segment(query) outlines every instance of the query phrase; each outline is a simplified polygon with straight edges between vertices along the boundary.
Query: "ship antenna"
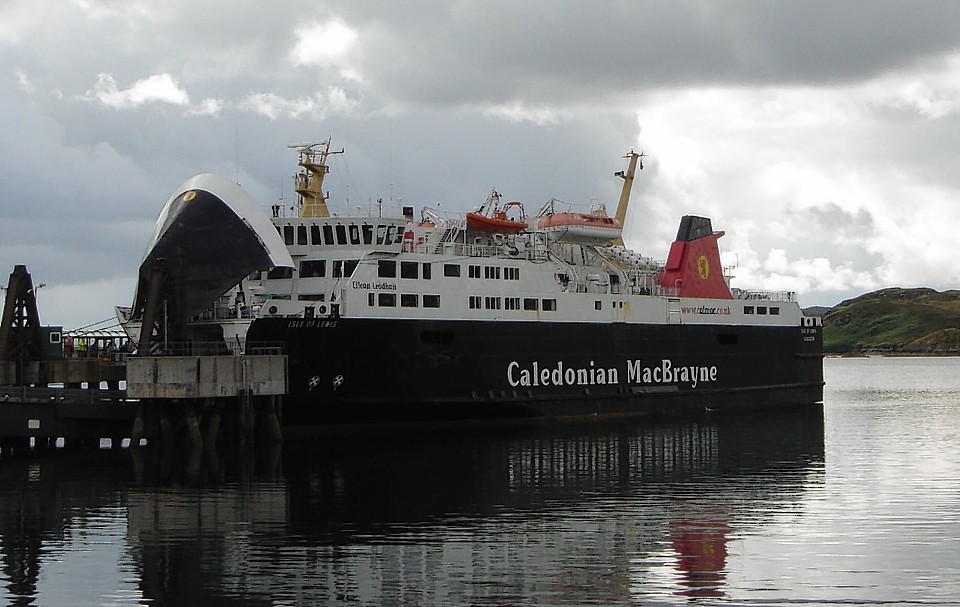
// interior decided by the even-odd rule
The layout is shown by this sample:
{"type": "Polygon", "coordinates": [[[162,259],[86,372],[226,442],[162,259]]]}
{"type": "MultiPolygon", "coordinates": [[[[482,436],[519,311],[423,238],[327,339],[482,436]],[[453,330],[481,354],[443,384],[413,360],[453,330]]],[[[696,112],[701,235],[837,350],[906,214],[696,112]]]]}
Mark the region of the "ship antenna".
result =
{"type": "Polygon", "coordinates": [[[327,205],[327,195],[323,191],[323,180],[330,170],[326,160],[330,155],[344,153],[343,149],[336,151],[330,151],[331,137],[324,141],[287,145],[291,149],[297,149],[299,153],[299,166],[303,170],[294,176],[295,182],[295,190],[300,198],[303,217],[330,217],[327,205]]]}

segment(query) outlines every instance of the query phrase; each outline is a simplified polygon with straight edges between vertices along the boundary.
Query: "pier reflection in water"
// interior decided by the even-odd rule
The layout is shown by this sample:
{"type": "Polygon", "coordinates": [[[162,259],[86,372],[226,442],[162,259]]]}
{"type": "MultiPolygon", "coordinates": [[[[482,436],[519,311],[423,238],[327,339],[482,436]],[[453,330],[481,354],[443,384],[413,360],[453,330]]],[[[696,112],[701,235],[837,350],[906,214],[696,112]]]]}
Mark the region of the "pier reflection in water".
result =
{"type": "Polygon", "coordinates": [[[620,604],[657,598],[671,602],[685,595],[723,596],[731,544],[774,514],[798,509],[804,495],[822,483],[824,449],[822,408],[814,407],[776,415],[711,417],[669,422],[540,426],[503,429],[325,437],[244,458],[197,463],[164,461],[158,452],[98,452],[2,462],[0,537],[3,562],[1,599],[20,604],[250,604],[620,604]]]}

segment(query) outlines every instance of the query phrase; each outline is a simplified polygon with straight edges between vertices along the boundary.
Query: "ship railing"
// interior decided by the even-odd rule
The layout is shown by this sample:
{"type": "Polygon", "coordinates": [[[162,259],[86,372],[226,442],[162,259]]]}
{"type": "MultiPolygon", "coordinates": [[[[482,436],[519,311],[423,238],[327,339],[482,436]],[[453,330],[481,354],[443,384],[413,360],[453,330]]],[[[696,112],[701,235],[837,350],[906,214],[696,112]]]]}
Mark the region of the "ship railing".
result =
{"type": "Polygon", "coordinates": [[[283,342],[248,342],[242,350],[233,344],[228,344],[222,341],[203,342],[199,341],[174,342],[158,343],[153,345],[148,353],[137,352],[135,356],[228,356],[282,354],[284,350],[283,342]]]}
{"type": "Polygon", "coordinates": [[[747,290],[734,288],[731,291],[735,299],[742,300],[775,301],[773,302],[795,302],[797,293],[793,291],[775,291],[753,290],[747,290]]]}

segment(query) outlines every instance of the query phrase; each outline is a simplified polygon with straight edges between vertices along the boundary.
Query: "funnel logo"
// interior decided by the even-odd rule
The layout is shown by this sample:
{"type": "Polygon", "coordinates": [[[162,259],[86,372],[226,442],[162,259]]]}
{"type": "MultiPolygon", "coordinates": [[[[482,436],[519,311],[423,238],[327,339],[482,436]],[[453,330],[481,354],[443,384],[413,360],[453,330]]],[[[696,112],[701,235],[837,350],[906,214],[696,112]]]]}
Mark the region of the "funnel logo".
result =
{"type": "Polygon", "coordinates": [[[697,261],[697,270],[701,279],[707,279],[709,275],[710,271],[709,262],[705,256],[701,255],[697,261]]]}

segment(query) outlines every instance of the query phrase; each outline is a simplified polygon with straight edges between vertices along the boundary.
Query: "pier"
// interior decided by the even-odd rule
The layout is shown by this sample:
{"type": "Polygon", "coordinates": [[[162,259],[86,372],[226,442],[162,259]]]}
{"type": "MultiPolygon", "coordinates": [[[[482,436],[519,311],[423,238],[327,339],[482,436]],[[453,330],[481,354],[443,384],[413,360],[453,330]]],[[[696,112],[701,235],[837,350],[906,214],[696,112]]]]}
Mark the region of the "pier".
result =
{"type": "Polygon", "coordinates": [[[211,448],[226,441],[245,447],[256,440],[270,442],[281,441],[282,396],[287,392],[287,359],[278,346],[251,345],[242,352],[231,352],[221,343],[160,341],[145,349],[147,356],[130,353],[117,349],[112,336],[88,332],[81,337],[63,332],[61,327],[41,327],[31,278],[24,266],[16,266],[8,284],[0,332],[0,452],[7,453],[22,449],[82,447],[142,447],[156,445],[194,449],[211,448]]]}

